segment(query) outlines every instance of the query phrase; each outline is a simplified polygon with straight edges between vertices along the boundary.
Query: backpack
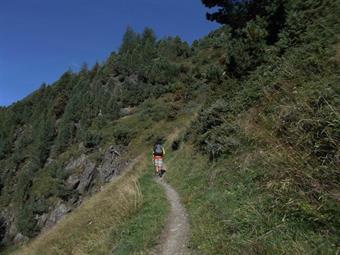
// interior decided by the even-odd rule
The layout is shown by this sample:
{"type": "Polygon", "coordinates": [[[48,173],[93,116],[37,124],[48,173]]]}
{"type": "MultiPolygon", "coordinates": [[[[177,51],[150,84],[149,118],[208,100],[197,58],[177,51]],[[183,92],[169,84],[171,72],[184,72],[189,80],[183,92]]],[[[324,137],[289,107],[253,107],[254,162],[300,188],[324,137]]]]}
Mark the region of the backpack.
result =
{"type": "Polygon", "coordinates": [[[163,150],[162,145],[158,144],[157,143],[154,147],[154,155],[157,156],[163,156],[163,150]]]}

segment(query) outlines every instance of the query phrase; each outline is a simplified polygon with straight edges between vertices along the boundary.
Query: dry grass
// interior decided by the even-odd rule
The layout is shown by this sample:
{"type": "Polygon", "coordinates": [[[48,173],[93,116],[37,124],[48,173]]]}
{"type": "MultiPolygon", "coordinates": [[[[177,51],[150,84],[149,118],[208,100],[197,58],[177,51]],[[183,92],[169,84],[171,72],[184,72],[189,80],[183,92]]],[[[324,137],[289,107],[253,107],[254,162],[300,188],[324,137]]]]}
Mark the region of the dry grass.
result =
{"type": "Polygon", "coordinates": [[[63,254],[67,255],[96,254],[109,254],[114,244],[109,242],[109,235],[121,222],[138,209],[141,204],[143,198],[139,186],[138,179],[146,164],[145,160],[138,159],[128,168],[131,168],[114,181],[106,186],[103,191],[91,197],[73,212],[68,215],[49,231],[42,234],[37,238],[12,254],[28,255],[63,254]]]}

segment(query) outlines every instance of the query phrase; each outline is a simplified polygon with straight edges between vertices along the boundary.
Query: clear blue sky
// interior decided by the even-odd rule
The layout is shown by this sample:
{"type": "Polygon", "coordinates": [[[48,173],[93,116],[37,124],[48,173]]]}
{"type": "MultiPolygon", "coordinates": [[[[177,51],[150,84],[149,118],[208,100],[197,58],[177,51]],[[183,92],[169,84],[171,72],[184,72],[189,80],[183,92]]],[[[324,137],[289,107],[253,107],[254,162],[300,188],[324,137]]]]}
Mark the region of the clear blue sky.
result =
{"type": "Polygon", "coordinates": [[[200,0],[75,0],[0,0],[0,105],[8,105],[26,96],[36,89],[44,82],[49,84],[57,80],[59,76],[69,68],[77,70],[82,63],[87,62],[90,66],[96,61],[103,61],[111,52],[119,47],[123,34],[127,26],[131,25],[136,31],[141,31],[144,27],[148,26],[154,29],[158,37],[163,37],[169,35],[178,35],[183,39],[190,42],[203,36],[218,26],[218,25],[205,20],[206,8],[202,5],[200,0]]]}

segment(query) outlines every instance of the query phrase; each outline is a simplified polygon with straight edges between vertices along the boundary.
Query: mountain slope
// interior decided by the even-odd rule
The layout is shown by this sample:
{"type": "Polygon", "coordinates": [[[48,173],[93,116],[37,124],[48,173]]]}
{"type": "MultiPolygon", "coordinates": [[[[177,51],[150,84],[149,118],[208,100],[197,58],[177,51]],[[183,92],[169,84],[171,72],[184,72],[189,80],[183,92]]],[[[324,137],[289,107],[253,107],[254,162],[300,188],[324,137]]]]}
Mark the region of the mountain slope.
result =
{"type": "MultiPolygon", "coordinates": [[[[83,198],[94,192],[120,172],[126,162],[140,152],[136,145],[128,147],[132,139],[139,136],[142,130],[148,128],[164,118],[171,122],[181,107],[186,104],[181,93],[189,89],[185,84],[186,75],[173,84],[174,74],[180,67],[180,63],[186,59],[191,50],[186,43],[181,42],[179,38],[168,38],[157,41],[151,29],[145,29],[144,34],[138,34],[128,29],[119,53],[113,53],[105,63],[95,65],[90,71],[85,64],[79,73],[67,72],[54,84],[50,86],[44,85],[37,91],[23,100],[9,107],[0,109],[0,147],[1,189],[0,204],[3,209],[0,216],[1,228],[1,241],[4,245],[34,237],[43,229],[51,227],[64,214],[80,204],[83,198]],[[135,106],[141,106],[137,117],[129,118],[135,111],[135,106]],[[162,99],[157,100],[161,95],[169,94],[162,99]],[[116,120],[127,117],[125,122],[116,120]],[[133,59],[133,65],[126,60],[133,59]],[[170,92],[176,90],[178,95],[170,92]]],[[[140,145],[146,142],[150,145],[157,137],[150,135],[146,141],[139,141],[140,145]]]]}
{"type": "MultiPolygon", "coordinates": [[[[191,225],[191,247],[205,254],[243,253],[258,254],[335,254],[339,240],[339,146],[340,142],[339,111],[339,18],[340,8],[339,1],[312,1],[262,1],[259,15],[252,18],[242,11],[242,23],[235,19],[235,26],[224,26],[190,45],[176,37],[157,40],[149,28],[139,35],[130,28],[126,32],[120,50],[110,56],[106,62],[89,69],[85,65],[79,73],[67,72],[52,86],[44,86],[32,95],[10,107],[0,109],[0,135],[1,201],[0,236],[4,246],[36,236],[43,229],[50,228],[60,217],[55,217],[79,206],[86,197],[98,191],[122,171],[129,160],[149,151],[156,139],[162,138],[166,140],[169,151],[167,180],[178,190],[187,210],[191,225]],[[181,132],[173,139],[166,139],[179,126],[181,132]],[[279,23],[274,31],[271,26],[276,16],[279,23]]],[[[156,244],[155,232],[159,234],[164,221],[160,221],[143,242],[137,239],[143,229],[135,226],[147,221],[151,204],[145,203],[122,218],[129,234],[118,231],[117,254],[144,252],[156,244]]],[[[158,216],[165,220],[167,210],[160,210],[158,216]]],[[[161,195],[159,203],[165,208],[165,198],[161,195]]],[[[141,174],[152,169],[142,165],[141,174]]],[[[112,222],[108,228],[119,228],[112,222]]],[[[150,191],[146,189],[143,195],[147,197],[150,191]]],[[[81,214],[80,206],[74,215],[81,214]]],[[[97,194],[104,199],[105,195],[97,194]]]]}
{"type": "MultiPolygon", "coordinates": [[[[131,162],[119,177],[103,187],[101,191],[86,200],[77,208],[64,217],[57,225],[43,233],[26,245],[16,250],[13,254],[109,254],[112,250],[116,254],[132,254],[136,252],[146,252],[154,247],[165,223],[168,210],[168,205],[163,190],[153,182],[153,169],[148,151],[150,145],[141,144],[138,140],[144,141],[149,137],[151,131],[157,134],[157,130],[163,134],[168,134],[166,147],[171,144],[173,135],[177,133],[177,125],[186,126],[190,115],[184,112],[177,121],[165,126],[166,123],[160,123],[158,127],[151,130],[145,129],[132,141],[134,148],[139,156],[131,162]]],[[[120,119],[121,123],[130,122],[134,118],[139,118],[139,112],[126,118],[120,119]]]]}

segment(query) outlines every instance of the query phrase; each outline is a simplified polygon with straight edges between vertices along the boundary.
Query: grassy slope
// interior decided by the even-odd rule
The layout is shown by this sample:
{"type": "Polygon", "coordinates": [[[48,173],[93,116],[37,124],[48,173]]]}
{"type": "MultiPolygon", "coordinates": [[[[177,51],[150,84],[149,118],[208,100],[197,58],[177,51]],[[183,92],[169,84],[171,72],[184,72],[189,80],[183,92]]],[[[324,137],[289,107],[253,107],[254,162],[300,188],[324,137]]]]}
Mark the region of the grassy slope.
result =
{"type": "MultiPolygon", "coordinates": [[[[188,141],[184,142],[179,150],[169,154],[167,179],[178,190],[189,213],[192,231],[191,236],[192,247],[204,254],[338,254],[340,241],[339,228],[340,217],[338,200],[339,174],[338,165],[317,162],[314,152],[323,146],[324,140],[337,141],[336,131],[339,121],[339,72],[320,61],[321,71],[313,73],[299,61],[299,55],[292,51],[287,58],[282,60],[276,72],[255,71],[243,88],[239,85],[239,89],[225,100],[227,114],[218,113],[226,124],[236,127],[235,134],[225,134],[226,138],[235,138],[241,143],[224,154],[217,161],[209,161],[208,156],[198,152],[198,146],[192,145],[192,135],[195,139],[195,124],[189,132],[188,141]],[[312,127],[309,131],[308,124],[312,127]],[[319,123],[328,124],[323,126],[319,123]]],[[[219,127],[211,127],[210,132],[215,132],[219,127]]],[[[182,133],[181,137],[188,137],[182,133]]]]}
{"type": "MultiPolygon", "coordinates": [[[[259,121],[256,116],[265,111],[264,106],[272,107],[265,102],[242,113],[236,121],[241,128],[242,142],[240,147],[230,155],[211,163],[207,157],[196,151],[190,142],[183,143],[178,151],[169,151],[172,140],[183,137],[187,125],[199,106],[195,103],[185,108],[175,121],[169,122],[145,123],[141,124],[141,111],[132,116],[119,120],[119,124],[128,127],[140,127],[139,131],[132,143],[134,155],[148,150],[154,137],[168,135],[166,146],[168,152],[167,161],[168,171],[167,178],[179,192],[185,206],[188,210],[191,222],[191,242],[193,248],[207,254],[335,254],[337,237],[321,228],[317,231],[303,221],[299,215],[294,220],[277,208],[277,203],[282,203],[280,196],[285,195],[289,200],[287,206],[294,205],[300,198],[284,192],[291,192],[292,180],[288,178],[280,179],[280,175],[303,165],[296,165],[296,153],[272,135],[271,127],[265,120],[259,121]]],[[[162,190],[152,182],[150,171],[152,168],[149,157],[144,156],[135,167],[134,171],[126,174],[108,186],[105,190],[90,199],[48,233],[35,240],[17,254],[45,254],[46,249],[52,254],[106,254],[114,248],[115,254],[147,254],[147,250],[154,245],[162,229],[167,211],[167,206],[162,190]],[[104,206],[102,213],[96,215],[98,206],[104,206]],[[118,191],[119,197],[111,195],[113,191],[118,191]],[[97,223],[94,219],[100,219],[97,223]]],[[[113,130],[105,130],[108,134],[113,130]]]]}
{"type": "MultiPolygon", "coordinates": [[[[147,247],[153,244],[156,235],[162,228],[162,220],[166,212],[166,203],[164,197],[157,194],[162,194],[161,189],[151,182],[151,176],[143,174],[150,166],[146,162],[146,158],[144,157],[137,161],[130,171],[128,171],[106,187],[103,191],[90,198],[72,213],[68,215],[54,228],[50,231],[43,234],[23,248],[18,250],[15,254],[108,254],[114,246],[121,247],[120,240],[127,234],[121,229],[129,229],[128,225],[137,223],[130,219],[142,208],[142,210],[148,210],[151,215],[160,219],[152,225],[144,225],[142,229],[145,233],[143,240],[139,240],[139,246],[147,247]],[[150,206],[150,199],[154,201],[154,205],[150,206]],[[141,182],[138,180],[142,175],[143,177],[141,182]]],[[[129,247],[130,250],[138,249],[142,247],[129,247]]],[[[125,242],[129,241],[128,237],[125,242]]]]}
{"type": "MultiPolygon", "coordinates": [[[[282,92],[278,99],[266,98],[262,102],[239,115],[235,120],[240,129],[238,136],[242,137],[240,146],[229,154],[216,161],[211,162],[206,155],[202,155],[190,142],[183,143],[180,149],[172,153],[168,161],[169,168],[167,179],[178,190],[189,213],[191,222],[191,240],[193,248],[206,254],[336,254],[339,238],[332,222],[336,221],[334,211],[321,210],[330,200],[324,199],[331,195],[324,190],[319,200],[313,204],[308,200],[309,192],[315,192],[307,188],[308,178],[313,180],[311,176],[315,170],[304,161],[305,155],[280,140],[273,130],[275,122],[265,114],[266,109],[280,105],[288,98],[294,99],[282,92]],[[300,185],[308,190],[302,190],[300,185]]],[[[293,107],[294,103],[285,101],[289,107],[293,107]]],[[[311,89],[301,88],[301,94],[311,89]]],[[[300,97],[300,103],[305,101],[300,97]]]]}
{"type": "MultiPolygon", "coordinates": [[[[205,254],[336,254],[340,240],[336,225],[339,220],[339,208],[333,188],[327,188],[323,183],[332,183],[332,177],[336,179],[338,169],[331,166],[324,172],[321,167],[311,165],[308,152],[290,145],[285,141],[309,141],[308,133],[293,130],[290,137],[280,136],[277,126],[281,124],[279,109],[304,109],[298,119],[312,118],[315,123],[324,118],[321,114],[308,112],[308,103],[316,98],[310,95],[316,95],[326,89],[322,80],[315,83],[292,80],[273,93],[268,93],[259,101],[246,111],[242,112],[228,122],[240,128],[236,135],[241,144],[216,161],[210,162],[207,155],[203,155],[192,145],[190,140],[182,143],[180,150],[173,152],[168,160],[169,169],[167,179],[178,190],[189,213],[191,224],[191,240],[193,248],[205,254]],[[290,86],[295,86],[293,96],[290,86]]],[[[323,109],[325,113],[333,114],[329,105],[325,104],[323,109]]],[[[326,78],[331,81],[332,75],[326,78]]],[[[180,137],[186,137],[183,133],[180,137]]]]}
{"type": "MultiPolygon", "coordinates": [[[[189,212],[192,231],[191,237],[192,247],[207,254],[335,254],[337,237],[326,232],[315,232],[303,222],[285,219],[284,215],[274,209],[276,195],[256,180],[263,176],[270,175],[271,170],[266,168],[262,162],[267,157],[276,157],[272,154],[255,148],[245,147],[239,151],[237,157],[231,156],[212,165],[207,158],[194,151],[191,146],[185,145],[178,151],[174,153],[168,163],[170,167],[167,178],[177,189],[182,197],[183,201],[189,212]]],[[[282,160],[281,166],[285,165],[282,160]]]]}
{"type": "Polygon", "coordinates": [[[145,195],[143,199],[143,205],[132,217],[128,219],[126,223],[122,225],[111,233],[111,237],[115,245],[113,250],[115,254],[133,254],[137,253],[141,254],[146,253],[148,249],[155,246],[159,235],[162,229],[165,217],[168,211],[168,205],[163,191],[152,179],[152,174],[149,173],[145,175],[140,179],[141,191],[145,195]]]}
{"type": "Polygon", "coordinates": [[[143,254],[154,246],[162,230],[168,210],[168,205],[163,191],[153,180],[153,168],[149,152],[155,137],[166,137],[166,148],[170,145],[180,129],[188,125],[193,114],[199,106],[193,101],[186,105],[178,114],[175,121],[163,121],[152,120],[154,113],[150,115],[144,112],[154,112],[158,104],[171,102],[172,95],[166,95],[162,98],[158,99],[152,107],[142,105],[135,114],[121,119],[109,126],[104,128],[101,132],[107,145],[112,138],[112,134],[117,126],[134,130],[134,137],[129,147],[130,155],[140,155],[133,164],[128,171],[106,186],[103,191],[96,194],[87,200],[78,208],[68,215],[49,231],[42,234],[23,247],[19,248],[14,254],[104,254],[109,254],[112,250],[116,254],[143,254]]]}
{"type": "MultiPolygon", "coordinates": [[[[332,114],[326,103],[320,106],[320,112],[309,111],[310,105],[326,90],[334,91],[338,80],[338,74],[332,74],[322,71],[323,77],[309,77],[290,62],[286,61],[281,69],[287,74],[274,73],[267,81],[260,71],[249,83],[238,98],[230,100],[231,108],[238,113],[232,116],[233,124],[240,127],[241,144],[238,148],[215,162],[210,162],[206,156],[198,153],[190,141],[182,145],[178,151],[168,153],[167,160],[168,171],[167,178],[179,192],[188,211],[191,221],[191,246],[204,254],[335,254],[339,238],[332,229],[328,216],[334,217],[334,211],[325,214],[317,207],[325,205],[322,200],[329,195],[328,190],[312,191],[323,196],[318,201],[310,202],[308,187],[315,181],[322,180],[323,176],[318,176],[317,168],[306,165],[306,155],[285,143],[284,139],[294,141],[299,137],[303,141],[310,141],[301,130],[292,130],[287,134],[277,135],[281,125],[287,127],[280,118],[286,112],[297,115],[297,119],[306,120],[311,118],[317,123],[332,114]],[[243,110],[244,105],[251,106],[247,111],[243,110]],[[261,103],[257,102],[258,97],[263,99],[261,103]],[[276,89],[268,85],[277,84],[276,89]],[[328,89],[324,84],[330,84],[328,89]],[[325,118],[324,113],[330,113],[325,118]]],[[[116,254],[143,253],[155,243],[164,221],[153,221],[152,218],[165,219],[164,196],[155,196],[159,188],[154,185],[149,174],[142,174],[151,168],[149,159],[143,158],[138,168],[140,172],[133,180],[130,185],[136,194],[142,193],[135,202],[129,205],[128,213],[120,216],[119,220],[114,221],[116,216],[102,226],[91,238],[86,239],[89,229],[83,229],[79,226],[71,228],[64,226],[64,230],[74,229],[73,233],[85,239],[75,239],[72,245],[60,246],[61,250],[79,247],[79,254],[89,253],[100,254],[115,248],[116,254]],[[102,240],[98,244],[92,240],[102,240]],[[105,234],[100,239],[100,232],[105,234]],[[134,184],[137,179],[138,185],[134,184]]],[[[157,104],[150,107],[146,102],[141,107],[136,115],[122,119],[104,130],[104,141],[109,141],[117,123],[124,128],[137,130],[131,148],[131,154],[137,155],[146,150],[150,150],[154,138],[174,132],[167,143],[168,148],[178,131],[173,132],[179,125],[182,129],[199,106],[186,107],[175,121],[168,122],[162,112],[155,111],[157,104]]],[[[220,53],[217,48],[213,57],[208,51],[202,51],[199,59],[208,59],[209,64],[215,62],[220,53]]],[[[63,222],[47,235],[58,235],[53,243],[59,242],[63,222]]],[[[39,237],[26,250],[35,254],[32,246],[43,247],[39,237]]],[[[107,199],[107,192],[96,195],[102,203],[107,199]]],[[[117,189],[126,185],[124,180],[109,187],[117,189]]],[[[166,95],[158,104],[167,103],[171,95],[166,95]]],[[[110,215],[117,206],[113,204],[106,214],[110,215]]],[[[77,217],[83,209],[78,209],[71,217],[77,217]]],[[[81,220],[86,223],[89,218],[86,214],[81,220]]],[[[197,63],[203,70],[207,67],[197,63]]],[[[183,138],[183,132],[178,135],[183,138]]]]}

